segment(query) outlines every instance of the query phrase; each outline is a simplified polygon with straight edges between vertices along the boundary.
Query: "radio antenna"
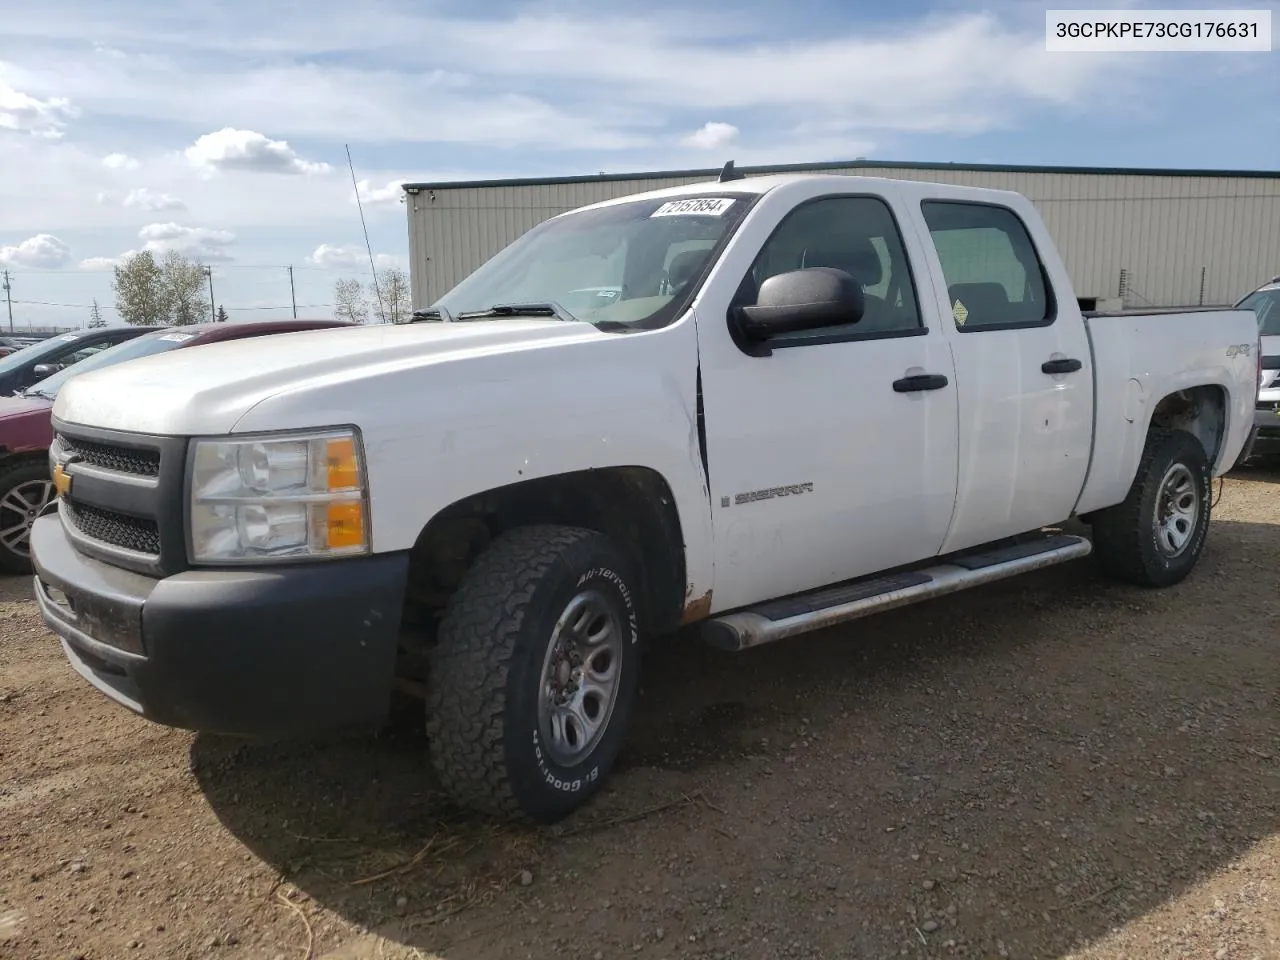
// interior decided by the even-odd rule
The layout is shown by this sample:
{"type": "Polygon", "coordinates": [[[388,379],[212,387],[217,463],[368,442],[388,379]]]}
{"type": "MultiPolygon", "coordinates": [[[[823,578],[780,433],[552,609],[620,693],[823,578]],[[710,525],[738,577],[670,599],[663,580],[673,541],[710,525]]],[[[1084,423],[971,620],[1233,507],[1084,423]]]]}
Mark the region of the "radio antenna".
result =
{"type": "Polygon", "coordinates": [[[344,144],[347,156],[357,204],[369,258],[374,287],[378,305],[380,321],[385,324],[386,318],[372,251],[355,173],[349,146],[344,144]]]}

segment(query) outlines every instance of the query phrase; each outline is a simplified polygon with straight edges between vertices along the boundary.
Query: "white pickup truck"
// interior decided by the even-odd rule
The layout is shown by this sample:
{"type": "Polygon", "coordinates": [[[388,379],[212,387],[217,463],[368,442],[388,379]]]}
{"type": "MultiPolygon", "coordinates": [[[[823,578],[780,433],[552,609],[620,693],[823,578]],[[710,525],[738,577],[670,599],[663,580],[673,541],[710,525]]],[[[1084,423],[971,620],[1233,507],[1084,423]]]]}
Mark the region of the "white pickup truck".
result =
{"type": "Polygon", "coordinates": [[[410,324],[292,334],[163,355],[76,378],[57,396],[52,464],[59,500],[31,529],[37,601],[74,669],[110,698],[162,724],[239,735],[281,735],[383,720],[395,689],[423,696],[432,765],[458,803],[503,816],[550,823],[578,808],[607,778],[634,706],[642,641],[697,623],[707,641],[732,652],[1093,553],[1107,573],[1152,588],[1180,582],[1200,557],[1209,523],[1212,478],[1235,462],[1253,426],[1259,329],[1249,310],[1084,316],[1034,205],[1018,193],[853,176],[724,176],[720,180],[614,200],[551,218],[499,253],[410,324]],[[1088,539],[1062,532],[1072,517],[1092,526],[1088,539]]]}

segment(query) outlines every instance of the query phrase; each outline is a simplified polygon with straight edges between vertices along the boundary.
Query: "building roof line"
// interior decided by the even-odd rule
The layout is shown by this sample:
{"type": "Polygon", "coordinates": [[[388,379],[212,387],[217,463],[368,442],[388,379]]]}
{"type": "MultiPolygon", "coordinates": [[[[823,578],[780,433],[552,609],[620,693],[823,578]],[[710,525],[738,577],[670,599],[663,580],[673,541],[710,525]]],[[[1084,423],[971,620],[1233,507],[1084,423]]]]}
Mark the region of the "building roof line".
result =
{"type": "MultiPolygon", "coordinates": [[[[1261,179],[1280,179],[1280,171],[1262,171],[1128,167],[1067,166],[851,160],[815,163],[796,163],[736,168],[738,173],[748,175],[827,172],[854,169],[897,169],[927,171],[955,171],[1001,173],[1029,173],[1075,175],[1145,176],[1261,179]]],[[[401,188],[408,193],[432,190],[496,187],[536,186],[684,178],[706,178],[713,181],[720,175],[721,167],[712,168],[588,175],[404,183],[401,188]]]]}

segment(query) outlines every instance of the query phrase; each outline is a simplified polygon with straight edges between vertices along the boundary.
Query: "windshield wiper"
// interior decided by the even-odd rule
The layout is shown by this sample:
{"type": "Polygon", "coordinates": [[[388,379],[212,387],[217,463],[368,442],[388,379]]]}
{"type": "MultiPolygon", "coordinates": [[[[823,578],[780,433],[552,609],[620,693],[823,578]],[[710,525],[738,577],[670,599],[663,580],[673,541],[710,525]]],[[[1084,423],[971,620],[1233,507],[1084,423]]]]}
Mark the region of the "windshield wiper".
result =
{"type": "Polygon", "coordinates": [[[439,321],[452,322],[454,318],[447,308],[441,307],[435,307],[415,310],[412,312],[410,322],[439,321]]]}
{"type": "Polygon", "coordinates": [[[15,395],[23,398],[30,397],[36,397],[53,400],[54,396],[38,389],[30,388],[15,395]]]}
{"type": "Polygon", "coordinates": [[[579,322],[579,318],[575,317],[554,301],[502,304],[495,304],[487,310],[458,313],[456,320],[480,319],[511,316],[546,316],[569,322],[579,322]]]}

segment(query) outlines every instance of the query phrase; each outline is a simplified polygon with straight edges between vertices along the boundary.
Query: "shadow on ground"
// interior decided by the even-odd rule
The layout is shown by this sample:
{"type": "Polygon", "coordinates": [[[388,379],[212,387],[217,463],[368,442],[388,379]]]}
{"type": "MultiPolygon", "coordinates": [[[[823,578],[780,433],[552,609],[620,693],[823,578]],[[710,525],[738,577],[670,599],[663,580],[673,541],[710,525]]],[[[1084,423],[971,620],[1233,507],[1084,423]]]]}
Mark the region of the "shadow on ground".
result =
{"type": "Polygon", "coordinates": [[[1280,661],[1275,655],[1280,526],[1217,520],[1196,576],[1172,591],[1150,592],[1107,584],[1083,561],[736,657],[678,642],[650,656],[634,733],[607,791],[558,833],[498,825],[451,811],[430,780],[416,709],[384,736],[302,745],[243,745],[200,736],[191,760],[210,803],[229,830],[306,893],[353,924],[450,957],[513,956],[518,940],[589,957],[600,942],[605,956],[632,955],[632,942],[656,948],[655,922],[691,952],[720,944],[771,955],[758,938],[786,936],[802,956],[936,955],[945,938],[968,955],[1059,956],[1194,886],[1280,827],[1277,797],[1280,661]],[[711,803],[682,803],[632,822],[609,824],[699,790],[711,803]],[[719,889],[716,909],[672,907],[681,898],[703,904],[707,886],[719,889]],[[568,913],[534,909],[543,897],[579,905],[568,913]],[[538,886],[522,888],[523,870],[536,874],[538,886]],[[555,891],[541,885],[548,874],[561,877],[555,891]]]}

